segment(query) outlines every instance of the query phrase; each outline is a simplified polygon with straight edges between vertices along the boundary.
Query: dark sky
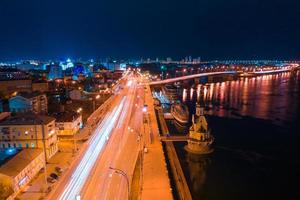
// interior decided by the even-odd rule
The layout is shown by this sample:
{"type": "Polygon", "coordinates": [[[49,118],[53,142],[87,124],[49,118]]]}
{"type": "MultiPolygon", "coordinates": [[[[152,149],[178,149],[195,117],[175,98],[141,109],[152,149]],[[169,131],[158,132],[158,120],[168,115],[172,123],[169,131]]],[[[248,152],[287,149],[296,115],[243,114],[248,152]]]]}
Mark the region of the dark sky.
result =
{"type": "Polygon", "coordinates": [[[201,56],[204,60],[215,59],[254,59],[258,58],[275,59],[300,59],[300,0],[294,0],[168,0],[41,0],[0,0],[0,60],[6,60],[32,58],[81,58],[86,59],[110,56],[118,58],[159,57],[165,57],[180,58],[188,55],[195,56],[201,56]]]}

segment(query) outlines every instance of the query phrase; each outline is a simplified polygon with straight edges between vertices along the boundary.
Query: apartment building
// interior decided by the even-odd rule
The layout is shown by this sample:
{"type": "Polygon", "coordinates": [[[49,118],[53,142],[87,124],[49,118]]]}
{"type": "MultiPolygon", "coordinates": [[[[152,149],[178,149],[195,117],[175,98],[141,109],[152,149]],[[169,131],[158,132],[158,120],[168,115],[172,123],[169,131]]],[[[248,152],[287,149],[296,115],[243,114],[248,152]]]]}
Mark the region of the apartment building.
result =
{"type": "Polygon", "coordinates": [[[12,116],[0,121],[0,148],[35,148],[42,149],[44,152],[46,160],[50,158],[56,153],[58,149],[57,142],[57,137],[55,125],[55,118],[47,116],[32,114],[34,113],[28,113],[24,114],[20,114],[16,116],[12,116]]]}
{"type": "Polygon", "coordinates": [[[32,112],[36,114],[46,114],[48,111],[48,102],[46,94],[39,93],[39,92],[26,93],[20,92],[22,93],[19,93],[15,96],[9,99],[9,106],[10,112],[16,113],[23,112],[32,112]]]}

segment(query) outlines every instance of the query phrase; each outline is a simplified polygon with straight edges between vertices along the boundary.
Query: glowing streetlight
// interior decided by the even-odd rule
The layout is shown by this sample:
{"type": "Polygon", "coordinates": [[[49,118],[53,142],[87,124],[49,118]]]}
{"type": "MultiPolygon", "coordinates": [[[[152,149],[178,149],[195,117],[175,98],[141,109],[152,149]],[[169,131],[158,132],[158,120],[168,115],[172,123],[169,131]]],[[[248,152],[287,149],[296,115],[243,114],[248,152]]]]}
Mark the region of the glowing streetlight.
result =
{"type": "Polygon", "coordinates": [[[114,172],[120,175],[121,175],[126,179],[127,187],[128,200],[130,199],[130,190],[129,186],[130,188],[128,176],[127,175],[123,170],[111,167],[108,168],[114,171],[114,172]]]}
{"type": "Polygon", "coordinates": [[[83,110],[82,109],[81,107],[77,109],[77,113],[79,113],[83,110]]]}
{"type": "Polygon", "coordinates": [[[144,105],[143,109],[142,107],[142,112],[145,113],[146,113],[148,109],[147,105],[144,105]]]}

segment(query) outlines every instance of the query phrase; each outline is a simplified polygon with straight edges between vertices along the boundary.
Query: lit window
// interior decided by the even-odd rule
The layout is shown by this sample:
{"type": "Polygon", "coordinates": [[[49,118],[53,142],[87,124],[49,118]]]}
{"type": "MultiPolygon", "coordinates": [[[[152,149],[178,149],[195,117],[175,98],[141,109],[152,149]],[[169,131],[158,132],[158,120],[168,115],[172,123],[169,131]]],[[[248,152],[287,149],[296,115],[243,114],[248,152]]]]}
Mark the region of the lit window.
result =
{"type": "Polygon", "coordinates": [[[50,136],[54,134],[55,132],[55,130],[51,130],[51,132],[50,130],[48,136],[50,136]]]}

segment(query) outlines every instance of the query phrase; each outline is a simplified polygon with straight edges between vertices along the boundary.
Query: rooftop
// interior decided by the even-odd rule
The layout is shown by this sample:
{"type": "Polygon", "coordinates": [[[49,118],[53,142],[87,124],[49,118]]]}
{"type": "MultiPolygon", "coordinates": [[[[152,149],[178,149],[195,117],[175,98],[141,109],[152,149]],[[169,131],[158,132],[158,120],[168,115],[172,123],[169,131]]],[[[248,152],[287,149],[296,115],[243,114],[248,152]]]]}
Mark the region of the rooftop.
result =
{"type": "Polygon", "coordinates": [[[9,112],[1,112],[0,115],[0,121],[5,119],[5,118],[9,117],[11,113],[9,112]]]}
{"type": "Polygon", "coordinates": [[[41,149],[23,149],[9,160],[2,165],[0,167],[0,174],[4,174],[11,177],[15,177],[17,175],[33,160],[43,152],[41,149]]]}
{"type": "MultiPolygon", "coordinates": [[[[36,97],[41,95],[45,95],[44,94],[36,91],[34,92],[29,92],[31,93],[25,92],[18,92],[17,96],[21,96],[28,99],[36,97]]],[[[12,98],[14,98],[13,96],[12,98]]]]}
{"type": "Polygon", "coordinates": [[[55,118],[48,116],[42,115],[38,115],[31,113],[25,113],[23,114],[19,114],[15,116],[12,116],[2,121],[0,121],[0,126],[11,125],[22,125],[43,124],[47,124],[55,120],[55,118]]]}
{"type": "Polygon", "coordinates": [[[64,112],[59,112],[52,115],[52,116],[56,118],[56,122],[71,122],[76,119],[81,115],[76,112],[70,111],[65,112],[67,111],[64,112]]]}

